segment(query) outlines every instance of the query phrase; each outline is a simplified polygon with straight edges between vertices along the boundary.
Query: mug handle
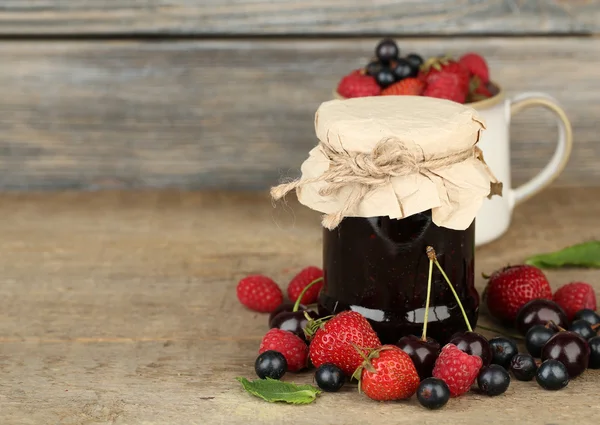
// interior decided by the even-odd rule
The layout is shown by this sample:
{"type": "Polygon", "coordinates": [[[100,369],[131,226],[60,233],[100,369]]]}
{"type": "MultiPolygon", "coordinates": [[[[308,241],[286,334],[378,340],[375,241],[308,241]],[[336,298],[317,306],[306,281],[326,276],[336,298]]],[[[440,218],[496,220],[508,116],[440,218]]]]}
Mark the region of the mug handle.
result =
{"type": "Polygon", "coordinates": [[[565,167],[571,154],[573,141],[572,128],[569,120],[564,111],[555,99],[544,93],[530,92],[532,93],[523,93],[510,100],[510,113],[511,117],[524,110],[533,107],[542,107],[552,112],[555,116],[558,127],[558,135],[557,146],[553,156],[550,161],[537,175],[527,182],[513,190],[513,198],[514,204],[518,204],[528,199],[543,189],[559,176],[565,167]]]}

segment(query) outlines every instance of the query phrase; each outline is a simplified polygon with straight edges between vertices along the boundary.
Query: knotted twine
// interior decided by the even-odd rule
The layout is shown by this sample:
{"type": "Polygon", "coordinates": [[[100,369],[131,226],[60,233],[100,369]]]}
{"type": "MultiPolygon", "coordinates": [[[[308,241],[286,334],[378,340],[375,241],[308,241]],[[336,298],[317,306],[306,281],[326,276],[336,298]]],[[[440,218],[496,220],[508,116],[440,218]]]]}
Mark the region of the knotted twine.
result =
{"type": "Polygon", "coordinates": [[[462,162],[470,158],[474,158],[482,162],[491,181],[489,198],[495,194],[502,195],[502,185],[495,177],[483,159],[482,151],[476,146],[460,151],[453,152],[441,157],[426,159],[409,148],[399,140],[394,138],[386,138],[379,142],[370,153],[342,151],[335,150],[326,143],[320,142],[318,146],[330,162],[329,168],[317,178],[299,179],[273,187],[270,192],[273,199],[277,201],[293,190],[300,189],[305,185],[320,182],[326,183],[319,191],[320,196],[330,196],[338,194],[342,188],[351,187],[351,192],[340,210],[334,213],[323,215],[322,225],[328,229],[334,229],[341,222],[343,218],[354,213],[361,202],[368,194],[378,188],[388,184],[392,178],[411,174],[428,172],[462,162]]]}

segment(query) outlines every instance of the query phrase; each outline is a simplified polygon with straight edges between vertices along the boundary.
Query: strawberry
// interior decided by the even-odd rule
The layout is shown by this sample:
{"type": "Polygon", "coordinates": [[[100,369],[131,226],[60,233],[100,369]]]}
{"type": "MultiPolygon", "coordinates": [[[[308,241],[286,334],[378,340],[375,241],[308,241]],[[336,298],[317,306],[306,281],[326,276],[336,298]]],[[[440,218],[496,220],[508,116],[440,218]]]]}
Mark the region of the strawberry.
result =
{"type": "Polygon", "coordinates": [[[384,345],[380,349],[372,351],[361,367],[357,371],[355,375],[359,375],[359,389],[363,392],[370,398],[377,401],[386,401],[408,399],[415,393],[419,385],[420,381],[417,371],[409,355],[397,347],[392,345],[384,345]]]}
{"type": "Polygon", "coordinates": [[[320,323],[310,342],[309,353],[311,361],[316,368],[326,363],[332,363],[341,369],[347,376],[351,376],[363,362],[364,358],[358,351],[356,347],[366,351],[370,349],[379,348],[381,344],[378,337],[369,323],[361,314],[353,311],[346,311],[341,313],[324,323],[320,323]]]}
{"type": "Polygon", "coordinates": [[[374,77],[368,75],[364,75],[360,70],[354,70],[349,74],[342,78],[337,88],[337,93],[346,98],[374,96],[381,94],[381,89],[374,77]]]}
{"type": "Polygon", "coordinates": [[[449,386],[451,397],[457,397],[467,392],[477,377],[483,363],[481,358],[477,356],[468,354],[460,350],[453,344],[447,344],[442,350],[435,364],[433,371],[433,377],[441,379],[449,386]]]}
{"type": "Polygon", "coordinates": [[[423,96],[445,99],[460,103],[464,103],[468,92],[461,88],[457,76],[454,74],[448,73],[450,74],[439,74],[434,81],[428,84],[423,93],[423,96]]]}
{"type": "Polygon", "coordinates": [[[489,81],[489,69],[485,59],[481,56],[475,53],[468,53],[459,58],[459,63],[469,71],[472,76],[477,76],[480,80],[485,86],[489,81]]]}
{"type": "Polygon", "coordinates": [[[294,372],[298,371],[306,367],[308,355],[308,348],[305,342],[295,334],[281,329],[273,328],[266,333],[261,342],[259,350],[259,354],[269,350],[274,350],[280,352],[285,357],[289,371],[294,372]]]}
{"type": "MultiPolygon", "coordinates": [[[[300,271],[290,282],[287,289],[288,298],[293,302],[297,302],[296,301],[305,287],[315,280],[323,277],[323,272],[319,267],[309,266],[300,271]]],[[[304,294],[300,303],[306,305],[311,304],[316,302],[320,291],[323,285],[322,281],[311,286],[304,294]]]]}
{"type": "Polygon", "coordinates": [[[236,290],[239,301],[244,305],[252,310],[260,312],[271,312],[277,308],[283,301],[283,293],[276,283],[268,277],[263,275],[252,275],[246,277],[239,281],[236,290]]]}
{"type": "Polygon", "coordinates": [[[524,265],[518,265],[504,268],[492,274],[489,279],[484,295],[487,306],[492,316],[502,321],[512,323],[516,317],[517,313],[522,306],[533,299],[552,299],[552,294],[550,286],[546,277],[542,271],[534,266],[524,265]]]}
{"type": "Polygon", "coordinates": [[[446,57],[432,57],[425,62],[422,66],[418,78],[425,82],[428,85],[432,84],[439,78],[444,75],[451,74],[456,76],[455,81],[458,90],[466,95],[468,93],[470,77],[470,73],[464,66],[457,62],[446,57]]]}
{"type": "Polygon", "coordinates": [[[406,78],[393,84],[382,91],[380,95],[410,95],[419,96],[423,91],[425,87],[425,83],[417,78],[406,78]]]}
{"type": "Polygon", "coordinates": [[[565,312],[569,320],[571,321],[579,310],[586,309],[596,310],[597,306],[595,293],[592,286],[583,282],[573,282],[560,287],[554,295],[553,299],[565,312]]]}

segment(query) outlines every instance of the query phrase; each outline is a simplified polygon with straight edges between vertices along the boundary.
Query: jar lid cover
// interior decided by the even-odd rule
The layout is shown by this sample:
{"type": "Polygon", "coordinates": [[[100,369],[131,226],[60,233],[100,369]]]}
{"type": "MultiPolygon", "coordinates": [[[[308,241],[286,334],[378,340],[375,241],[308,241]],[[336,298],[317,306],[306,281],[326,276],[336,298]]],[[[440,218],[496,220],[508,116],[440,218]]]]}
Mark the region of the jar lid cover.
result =
{"type": "Polygon", "coordinates": [[[370,217],[385,216],[398,219],[431,209],[433,222],[439,226],[460,230],[466,229],[473,221],[485,197],[501,193],[501,185],[488,168],[477,145],[481,132],[486,128],[483,119],[470,107],[451,101],[419,96],[376,96],[324,102],[318,109],[315,116],[315,130],[320,143],[310,151],[308,159],[301,165],[302,175],[297,181],[273,188],[272,195],[278,199],[294,188],[301,203],[325,214],[323,225],[331,230],[346,216],[370,217]]]}

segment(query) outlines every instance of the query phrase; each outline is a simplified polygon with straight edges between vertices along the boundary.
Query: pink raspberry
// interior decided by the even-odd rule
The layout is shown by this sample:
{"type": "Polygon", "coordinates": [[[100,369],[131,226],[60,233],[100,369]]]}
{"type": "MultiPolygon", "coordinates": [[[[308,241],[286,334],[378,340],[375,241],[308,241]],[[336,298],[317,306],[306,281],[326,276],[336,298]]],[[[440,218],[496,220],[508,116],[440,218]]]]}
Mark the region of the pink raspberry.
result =
{"type": "Polygon", "coordinates": [[[433,371],[433,376],[442,380],[448,385],[452,397],[456,397],[468,392],[471,386],[475,381],[482,366],[482,360],[479,356],[470,355],[460,350],[453,344],[446,344],[443,348],[435,364],[433,371]]]}
{"type": "Polygon", "coordinates": [[[279,352],[285,357],[289,371],[294,372],[298,371],[306,367],[308,355],[308,347],[304,341],[296,335],[290,332],[275,328],[273,328],[266,333],[260,345],[259,355],[266,351],[273,350],[279,352]]]}

